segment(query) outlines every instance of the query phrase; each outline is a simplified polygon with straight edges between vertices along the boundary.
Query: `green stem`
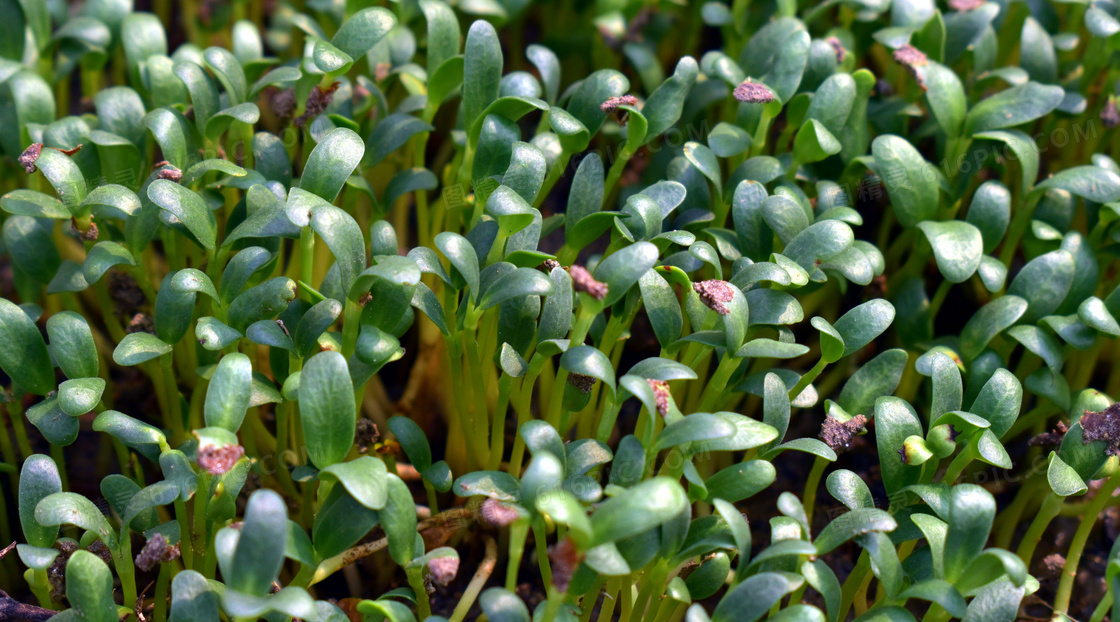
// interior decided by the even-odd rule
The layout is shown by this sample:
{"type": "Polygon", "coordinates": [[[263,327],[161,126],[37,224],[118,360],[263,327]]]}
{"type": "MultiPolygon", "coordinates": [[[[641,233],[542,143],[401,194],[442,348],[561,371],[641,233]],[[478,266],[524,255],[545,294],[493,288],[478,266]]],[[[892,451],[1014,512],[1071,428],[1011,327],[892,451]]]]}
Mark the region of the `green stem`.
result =
{"type": "Polygon", "coordinates": [[[543,518],[539,516],[532,520],[532,528],[540,572],[543,584],[547,586],[552,585],[552,575],[548,552],[545,524],[543,518]]]}
{"type": "Polygon", "coordinates": [[[540,208],[544,201],[548,196],[552,188],[557,182],[566,170],[572,154],[566,151],[562,151],[555,164],[549,169],[547,177],[542,186],[534,202],[533,207],[540,208]]]}
{"type": "MultiPolygon", "coordinates": [[[[531,367],[528,376],[522,380],[518,392],[518,397],[515,401],[515,409],[517,413],[518,421],[517,431],[519,431],[524,424],[532,418],[531,408],[532,390],[541,369],[531,367]]],[[[514,437],[514,442],[509,463],[507,467],[507,472],[515,477],[519,477],[526,447],[525,442],[521,435],[517,433],[514,437]]]]}
{"type": "Polygon", "coordinates": [[[406,575],[409,584],[416,595],[417,601],[417,606],[420,620],[424,620],[431,616],[431,609],[428,592],[424,584],[423,575],[424,567],[406,568],[406,575]]]}
{"type": "Polygon", "coordinates": [[[791,400],[796,399],[806,387],[810,385],[821,373],[828,364],[822,357],[817,364],[801,377],[794,387],[789,392],[789,396],[791,400]]]}
{"type": "Polygon", "coordinates": [[[1068,614],[1069,605],[1080,559],[1087,541],[1097,521],[1099,514],[1112,498],[1112,494],[1120,484],[1120,470],[1112,475],[1098,491],[1080,524],[1071,543],[1067,556],[1061,579],[1054,602],[1054,611],[1068,614]]]}
{"type": "Polygon", "coordinates": [[[210,494],[211,474],[205,471],[201,471],[198,477],[198,487],[194,497],[194,531],[196,552],[202,560],[198,566],[204,566],[205,559],[210,548],[208,532],[206,521],[207,508],[210,494]]]}
{"type": "Polygon", "coordinates": [[[553,585],[547,585],[547,598],[542,618],[543,622],[554,622],[562,604],[563,604],[564,595],[559,592],[553,585]]]}
{"type": "Polygon", "coordinates": [[[750,150],[750,156],[756,156],[765,154],[766,139],[773,116],[769,111],[770,104],[766,104],[761,114],[759,122],[753,135],[750,150]]]}
{"type": "Polygon", "coordinates": [[[975,442],[967,445],[953,460],[950,464],[941,480],[944,483],[951,485],[957,481],[965,467],[977,456],[975,442]]]}
{"type": "Polygon", "coordinates": [[[1114,595],[1111,588],[1104,596],[1091,616],[1089,622],[1102,622],[1112,605],[1114,600],[1114,595]]]}
{"type": "Polygon", "coordinates": [[[586,592],[580,604],[581,613],[579,618],[580,622],[589,622],[600,593],[602,593],[606,578],[600,575],[596,580],[592,588],[586,592]]]}
{"type": "MultiPolygon", "coordinates": [[[[561,421],[564,388],[568,375],[568,371],[564,369],[558,369],[551,393],[546,419],[549,424],[558,429],[561,421]]],[[[584,295],[580,294],[581,304],[570,336],[570,347],[582,345],[592,322],[598,313],[598,309],[593,311],[584,299],[584,295]]]]}
{"type": "Polygon", "coordinates": [[[1041,195],[1029,200],[1021,209],[1017,211],[1010,224],[1007,235],[1004,240],[999,259],[1005,265],[1009,265],[1019,247],[1019,242],[1029,226],[1033,213],[1041,195]]]}
{"type": "Polygon", "coordinates": [[[362,309],[356,302],[348,300],[346,302],[343,329],[343,354],[348,357],[353,354],[358,336],[359,332],[362,309]]]}
{"type": "Polygon", "coordinates": [[[623,145],[614,161],[609,169],[605,184],[603,198],[604,201],[602,209],[606,209],[612,199],[615,187],[625,169],[627,164],[634,154],[628,147],[628,145],[623,145]]]}
{"type": "Polygon", "coordinates": [[[52,443],[50,446],[50,456],[55,463],[58,469],[63,490],[70,490],[68,472],[66,466],[64,447],[52,443]]]}
{"type": "Polygon", "coordinates": [[[509,543],[509,550],[505,586],[508,591],[515,592],[518,576],[518,572],[524,551],[524,546],[529,529],[529,522],[527,518],[523,518],[514,521],[510,526],[509,543]]]}
{"type": "Polygon", "coordinates": [[[734,356],[728,351],[720,361],[715,372],[704,389],[696,412],[714,412],[721,401],[727,397],[726,387],[729,379],[739,367],[743,359],[734,356]]]}
{"type": "Polygon", "coordinates": [[[430,511],[433,515],[439,513],[438,506],[438,502],[435,489],[431,483],[426,480],[423,483],[425,489],[430,511]]]}
{"type": "Polygon", "coordinates": [[[648,601],[659,592],[664,583],[669,571],[668,565],[665,560],[660,560],[652,570],[648,572],[641,588],[630,617],[630,622],[641,622],[645,617],[648,601]]]}
{"type": "Polygon", "coordinates": [[[174,509],[177,520],[180,526],[180,552],[184,565],[188,569],[195,569],[194,562],[194,552],[195,544],[188,512],[185,502],[177,498],[174,502],[174,509]]]}
{"type": "Polygon", "coordinates": [[[176,441],[180,442],[185,439],[186,434],[182,414],[181,401],[173,367],[172,352],[159,357],[159,361],[167,404],[169,423],[176,441]]]}
{"type": "Polygon", "coordinates": [[[503,373],[499,380],[498,386],[499,390],[497,406],[493,415],[493,420],[491,424],[490,456],[487,470],[495,471],[499,470],[504,452],[505,440],[505,422],[510,400],[511,387],[513,381],[511,377],[503,373]]]}
{"type": "Polygon", "coordinates": [[[812,523],[815,503],[821,477],[829,462],[823,457],[817,456],[815,459],[805,485],[803,496],[803,505],[810,528],[812,527],[812,523]]]}
{"type": "Polygon", "coordinates": [[[165,622],[167,619],[167,598],[168,586],[170,579],[172,564],[166,563],[161,564],[153,597],[154,604],[153,619],[157,622],[165,622]]]}
{"type": "Polygon", "coordinates": [[[497,558],[497,545],[492,537],[485,536],[485,553],[482,561],[460,599],[451,617],[449,622],[462,622],[490,577],[496,564],[497,558]]]}
{"type": "Polygon", "coordinates": [[[1051,492],[1046,496],[1023,538],[1017,553],[1025,565],[1029,568],[1036,547],[1048,525],[1059,513],[1065,499],[1061,497],[1051,492]]]}
{"type": "MultiPolygon", "coordinates": [[[[608,580],[604,596],[604,602],[596,622],[610,622],[613,618],[614,610],[619,600],[623,597],[622,593],[628,586],[627,577],[618,577],[620,578],[608,580]]],[[[593,608],[595,603],[591,602],[590,608],[593,608]]]]}
{"type": "Polygon", "coordinates": [[[469,453],[476,458],[480,468],[488,462],[488,456],[484,455],[488,446],[489,430],[488,432],[489,418],[486,384],[483,377],[483,362],[480,356],[475,331],[470,328],[465,328],[460,334],[463,343],[464,353],[463,365],[465,366],[465,375],[469,376],[474,397],[473,414],[471,420],[473,425],[469,428],[473,436],[472,441],[475,450],[469,453]]]}
{"type": "Polygon", "coordinates": [[[46,568],[32,571],[32,578],[30,586],[42,608],[54,609],[55,607],[50,597],[50,587],[46,568]]]}
{"type": "MultiPolygon", "coordinates": [[[[301,267],[300,272],[300,280],[310,286],[313,286],[314,266],[314,248],[315,244],[314,231],[308,226],[301,228],[299,243],[301,267]]],[[[310,303],[310,293],[304,291],[303,295],[310,303]]]]}
{"type": "Polygon", "coordinates": [[[121,534],[114,559],[114,564],[121,582],[123,605],[130,609],[134,608],[137,596],[130,535],[127,529],[123,529],[121,534]]]}
{"type": "Polygon", "coordinates": [[[25,459],[34,453],[30,443],[26,427],[26,422],[23,413],[22,400],[20,396],[16,396],[7,406],[11,424],[21,456],[25,459]]]}
{"type": "Polygon", "coordinates": [[[870,557],[865,551],[861,553],[856,565],[845,581],[842,587],[842,597],[839,620],[847,619],[847,614],[851,607],[856,597],[856,593],[860,588],[870,568],[870,557]]]}
{"type": "Polygon", "coordinates": [[[946,279],[943,279],[936,292],[930,304],[929,311],[928,313],[931,321],[935,318],[947,295],[952,286],[952,283],[946,279]]]}

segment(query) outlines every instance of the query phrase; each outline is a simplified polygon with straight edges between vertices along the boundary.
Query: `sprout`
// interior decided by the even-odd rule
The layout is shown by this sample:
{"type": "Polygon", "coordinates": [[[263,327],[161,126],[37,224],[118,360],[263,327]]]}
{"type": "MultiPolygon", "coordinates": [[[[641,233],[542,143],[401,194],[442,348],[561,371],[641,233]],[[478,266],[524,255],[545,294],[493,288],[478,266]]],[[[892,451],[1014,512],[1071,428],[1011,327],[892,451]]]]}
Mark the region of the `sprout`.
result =
{"type": "Polygon", "coordinates": [[[1115,405],[1120,347],[1120,167],[1116,159],[1115,7],[1106,2],[990,21],[997,7],[980,0],[949,0],[942,15],[899,16],[900,5],[811,1],[745,15],[739,2],[528,3],[524,2],[296,3],[299,11],[203,0],[117,15],[94,1],[74,16],[15,1],[0,82],[4,190],[0,196],[0,401],[6,405],[0,466],[14,546],[0,542],[5,569],[0,616],[111,621],[129,610],[140,620],[359,619],[628,620],[851,619],[977,619],[989,612],[1099,621],[1120,595],[1084,586],[1083,553],[1116,567],[1097,526],[1120,490],[1120,406],[1115,405]]]}

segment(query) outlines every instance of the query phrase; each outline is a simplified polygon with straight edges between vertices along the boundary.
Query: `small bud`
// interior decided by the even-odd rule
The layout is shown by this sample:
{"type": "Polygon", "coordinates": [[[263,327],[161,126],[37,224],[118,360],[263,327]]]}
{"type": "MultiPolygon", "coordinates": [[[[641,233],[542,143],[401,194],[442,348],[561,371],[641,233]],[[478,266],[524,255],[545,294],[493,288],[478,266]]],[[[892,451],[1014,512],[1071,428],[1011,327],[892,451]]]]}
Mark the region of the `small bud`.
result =
{"type": "Polygon", "coordinates": [[[1068,431],[1068,427],[1063,421],[1058,421],[1053,430],[1049,432],[1045,432],[1032,437],[1029,441],[1029,446],[1036,446],[1056,448],[1060,445],[1064,436],[1068,431]]]}
{"type": "Polygon", "coordinates": [[[133,276],[119,270],[112,270],[109,274],[108,290],[110,297],[116,304],[117,315],[128,316],[144,305],[147,301],[145,295],[133,276]]]}
{"type": "Polygon", "coordinates": [[[35,163],[40,155],[43,148],[43,143],[31,143],[18,158],[18,162],[25,169],[27,173],[34,173],[37,169],[35,163]]]}
{"type": "Polygon", "coordinates": [[[922,437],[917,435],[911,435],[905,439],[903,446],[899,451],[904,464],[915,466],[920,465],[932,458],[933,454],[922,437]]]}
{"type": "Polygon", "coordinates": [[[655,397],[657,410],[662,417],[666,417],[670,411],[671,399],[672,399],[668,382],[661,380],[645,379],[653,391],[655,397]]]}
{"type": "Polygon", "coordinates": [[[1082,440],[1084,444],[1100,440],[1106,444],[1105,453],[1111,456],[1120,455],[1120,402],[1111,405],[1102,411],[1096,412],[1085,411],[1080,421],[1083,430],[1082,435],[1082,440]]]}
{"type": "Polygon", "coordinates": [[[517,508],[493,498],[488,498],[482,503],[479,511],[482,519],[486,524],[499,529],[508,526],[518,519],[521,515],[517,508]]]}
{"type": "Polygon", "coordinates": [[[942,424],[931,429],[927,435],[927,445],[938,459],[944,458],[952,454],[956,449],[956,444],[955,440],[958,435],[954,427],[950,424],[942,424]]]}
{"type": "Polygon", "coordinates": [[[897,63],[909,66],[920,66],[928,63],[928,58],[923,52],[912,46],[908,45],[904,45],[893,52],[893,56],[897,63]]]}
{"type": "Polygon", "coordinates": [[[638,103],[638,99],[632,95],[624,95],[609,98],[601,104],[601,110],[608,113],[616,111],[622,105],[636,106],[638,103]]]}
{"type": "Polygon", "coordinates": [[[567,382],[583,393],[588,395],[593,387],[596,380],[594,377],[586,375],[570,372],[567,378],[567,382]]]}
{"type": "Polygon", "coordinates": [[[553,269],[561,267],[560,263],[554,259],[546,259],[540,264],[539,269],[546,273],[550,273],[553,269]]]}
{"type": "Polygon", "coordinates": [[[78,220],[72,217],[71,222],[71,234],[83,241],[93,241],[98,239],[99,235],[99,230],[91,217],[89,220],[88,226],[85,230],[81,229],[78,220]]]}
{"type": "Polygon", "coordinates": [[[291,118],[296,108],[294,89],[291,88],[282,90],[277,90],[270,96],[270,104],[274,112],[279,118],[284,119],[291,118]]]}
{"type": "Polygon", "coordinates": [[[589,271],[581,265],[573,264],[569,269],[569,273],[572,279],[574,291],[586,293],[596,300],[603,300],[608,292],[608,287],[605,283],[595,280],[589,271]]]}
{"type": "Polygon", "coordinates": [[[197,460],[198,466],[212,475],[220,475],[229,471],[244,454],[244,448],[239,445],[228,445],[224,446],[200,446],[197,460]]]}
{"type": "Polygon", "coordinates": [[[456,556],[446,556],[444,557],[436,557],[428,561],[429,576],[433,584],[443,587],[451,583],[457,575],[460,564],[460,559],[456,556]]]}
{"type": "Polygon", "coordinates": [[[734,89],[733,95],[738,101],[746,103],[759,103],[764,104],[773,102],[775,98],[773,92],[763,84],[754,82],[749,78],[734,89]]]}
{"type": "Polygon", "coordinates": [[[174,560],[180,556],[180,550],[178,545],[170,545],[161,533],[156,532],[135,558],[135,566],[142,571],[148,572],[162,563],[174,560]]]}
{"type": "Polygon", "coordinates": [[[1111,129],[1120,125],[1120,111],[1117,106],[1116,99],[1109,97],[1107,100],[1100,113],[1100,118],[1103,126],[1107,129],[1111,129]]]}
{"type": "Polygon", "coordinates": [[[376,442],[379,437],[379,431],[376,424],[368,418],[362,417],[357,420],[355,436],[355,444],[358,448],[360,452],[366,452],[376,442]]]}
{"type": "Polygon", "coordinates": [[[323,113],[333,100],[334,94],[340,86],[340,82],[336,81],[331,84],[326,90],[318,85],[311,89],[306,101],[304,113],[293,121],[293,124],[298,127],[302,127],[323,113]]]}
{"type": "Polygon", "coordinates": [[[917,68],[928,64],[928,57],[921,51],[909,45],[905,45],[895,50],[893,54],[895,61],[905,66],[910,74],[914,77],[923,91],[928,90],[923,78],[917,68]]]}
{"type": "Polygon", "coordinates": [[[144,333],[155,334],[155,329],[154,320],[148,315],[141,313],[134,314],[125,330],[126,334],[139,333],[144,333]]]}
{"type": "Polygon", "coordinates": [[[1089,479],[1096,480],[1107,479],[1120,470],[1120,456],[1114,455],[1110,455],[1104,463],[1089,479]]]}
{"type": "Polygon", "coordinates": [[[165,160],[156,164],[155,167],[159,169],[156,173],[156,179],[163,179],[172,181],[176,183],[180,183],[182,178],[182,171],[165,160]]]}
{"type": "Polygon", "coordinates": [[[374,72],[375,81],[380,83],[388,77],[391,71],[392,67],[391,63],[385,62],[376,64],[374,72]]]}
{"type": "Polygon", "coordinates": [[[50,597],[57,602],[61,602],[65,592],[65,568],[69,559],[78,548],[77,544],[72,539],[60,539],[53,547],[60,551],[48,569],[48,580],[51,586],[50,597]]]}
{"type": "Polygon", "coordinates": [[[842,42],[837,37],[829,37],[825,40],[834,50],[836,57],[836,61],[838,64],[843,62],[847,55],[847,51],[843,46],[842,42]]]}
{"type": "Polygon", "coordinates": [[[606,46],[615,51],[620,51],[622,46],[622,41],[611,32],[605,25],[598,25],[598,32],[602,37],[606,46]]]}
{"type": "Polygon", "coordinates": [[[619,110],[620,106],[624,105],[636,107],[638,103],[637,98],[631,94],[618,97],[612,97],[608,99],[601,104],[601,111],[608,113],[615,113],[616,119],[621,126],[626,126],[629,114],[626,110],[619,110]]]}
{"type": "Polygon", "coordinates": [[[854,438],[864,431],[868,420],[865,415],[857,415],[846,421],[827,415],[822,424],[819,439],[827,445],[835,452],[839,454],[849,449],[854,438]]]}
{"type": "Polygon", "coordinates": [[[553,585],[561,592],[566,592],[577,569],[583,558],[583,554],[579,552],[573,540],[567,536],[549,548],[549,559],[553,575],[553,585]]]}
{"type": "Polygon", "coordinates": [[[113,565],[113,558],[112,553],[106,544],[102,540],[98,539],[89,544],[86,548],[86,551],[98,556],[103,561],[108,565],[113,565]]]}
{"type": "Polygon", "coordinates": [[[980,7],[984,4],[984,0],[949,0],[948,4],[951,9],[960,12],[970,11],[980,7]]]}
{"type": "Polygon", "coordinates": [[[1066,563],[1065,557],[1057,553],[1053,553],[1045,557],[1042,561],[1043,573],[1041,578],[1048,580],[1053,580],[1059,578],[1066,563]]]}
{"type": "Polygon", "coordinates": [[[693,288],[699,296],[701,301],[707,306],[721,315],[726,315],[730,313],[730,309],[724,304],[733,300],[734,296],[734,290],[731,285],[725,281],[713,279],[699,282],[693,284],[693,288]]]}

